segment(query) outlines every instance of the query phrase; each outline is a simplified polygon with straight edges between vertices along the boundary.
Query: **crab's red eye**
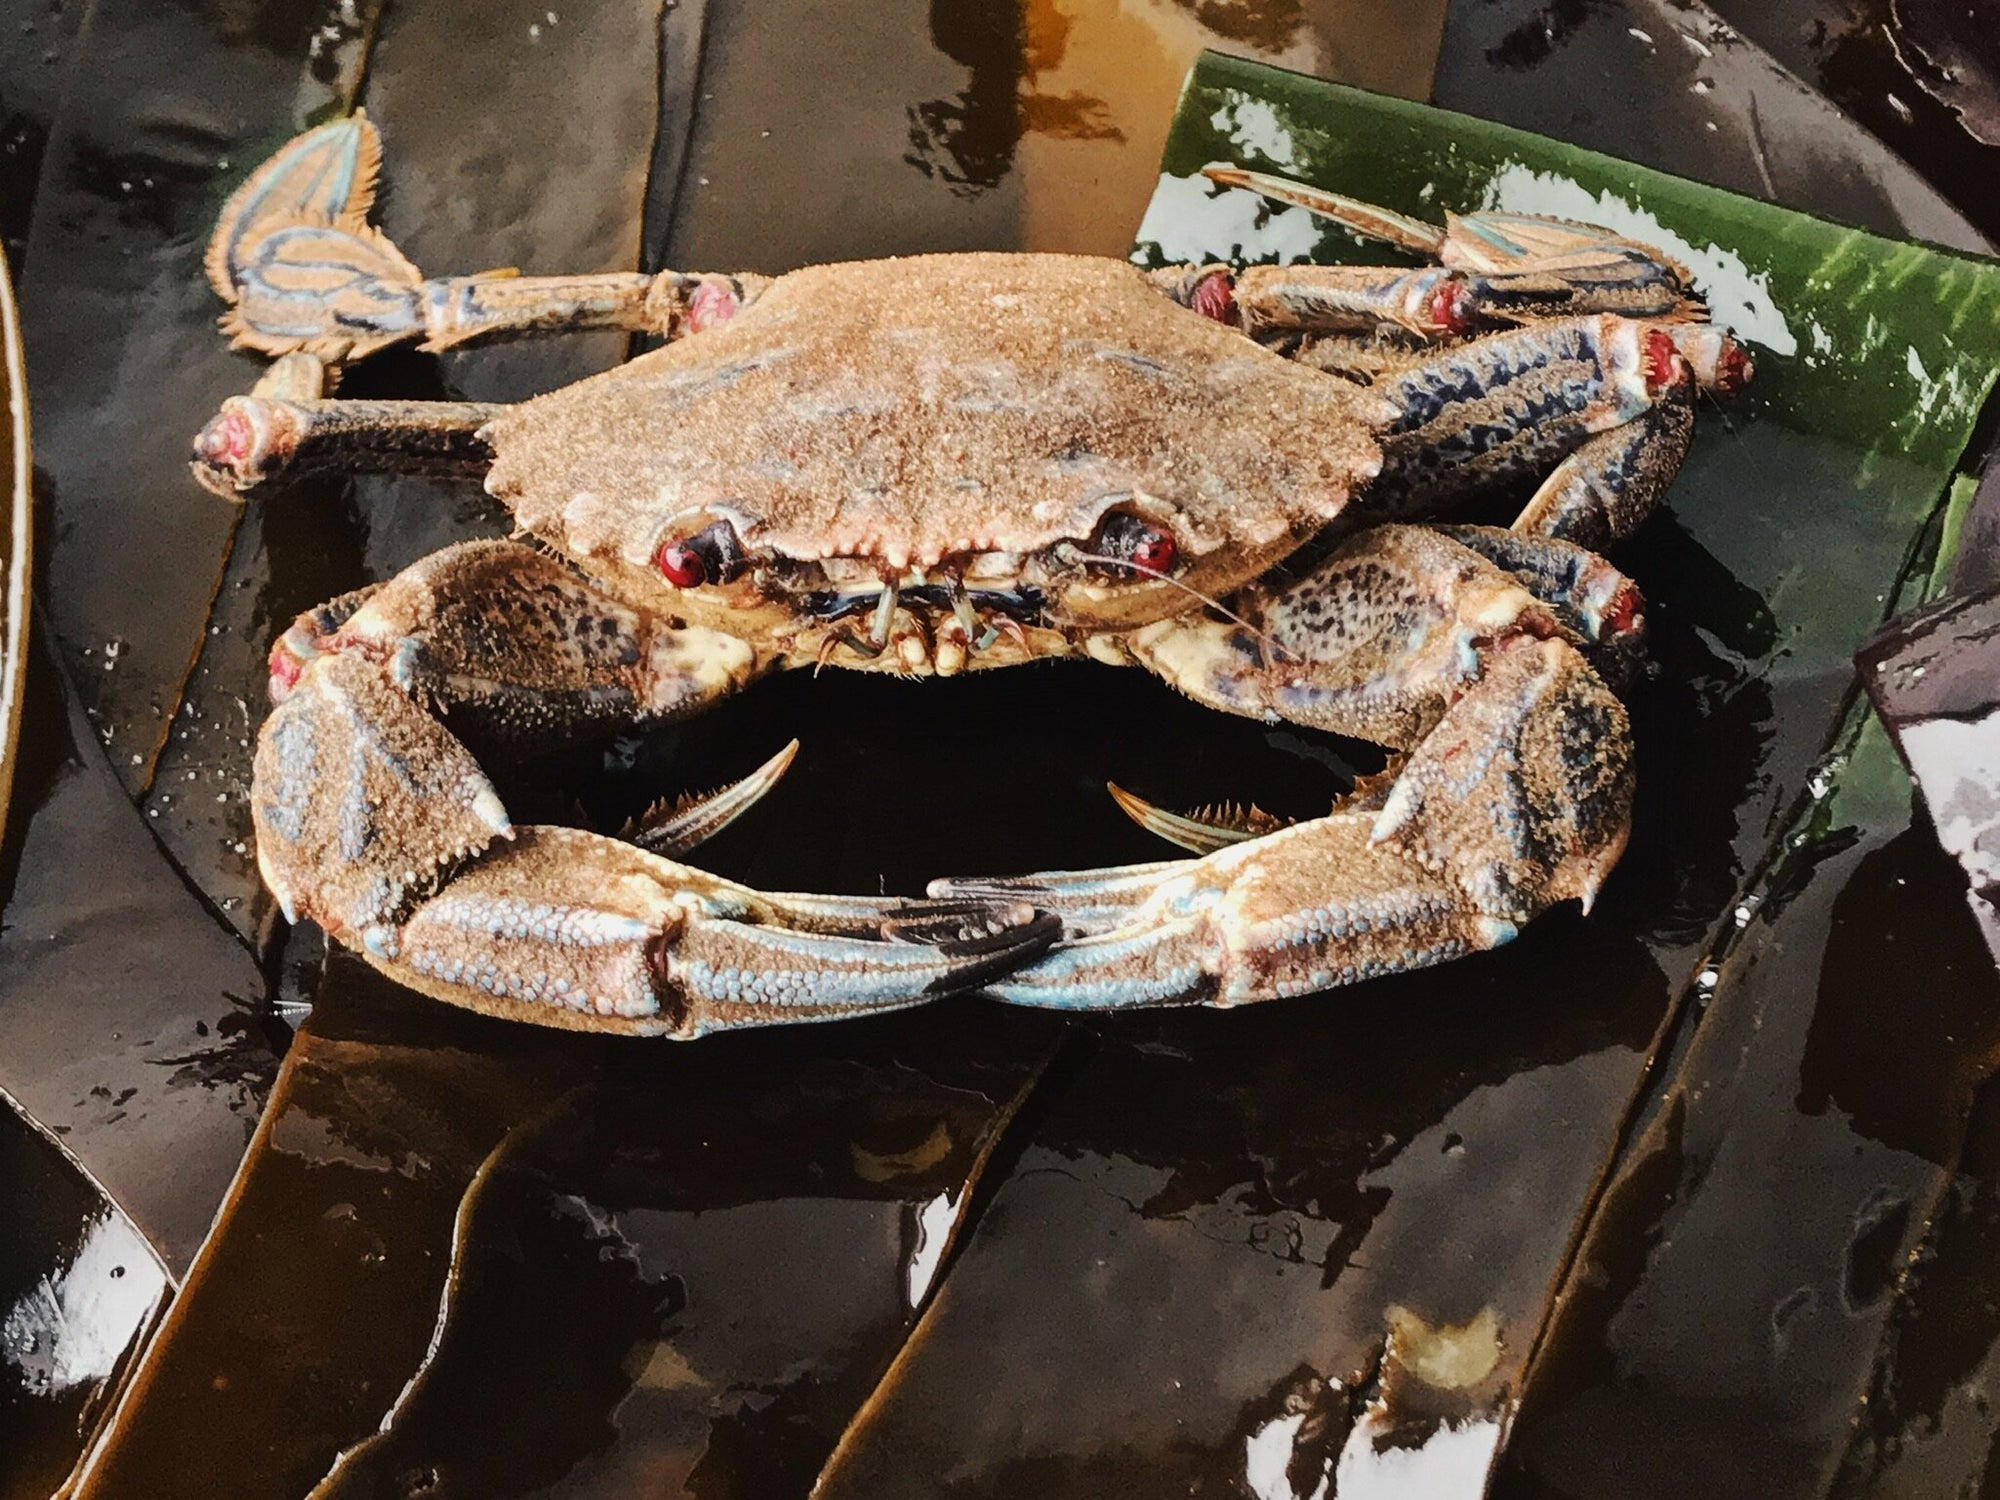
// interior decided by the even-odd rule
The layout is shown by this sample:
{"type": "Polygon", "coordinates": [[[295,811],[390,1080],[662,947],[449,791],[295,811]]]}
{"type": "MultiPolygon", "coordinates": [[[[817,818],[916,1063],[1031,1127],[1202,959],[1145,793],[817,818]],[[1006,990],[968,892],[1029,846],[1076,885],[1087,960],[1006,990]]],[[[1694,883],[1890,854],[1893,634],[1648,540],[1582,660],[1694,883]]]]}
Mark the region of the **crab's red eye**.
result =
{"type": "Polygon", "coordinates": [[[1119,511],[1108,514],[1099,525],[1091,550],[1105,565],[1129,564],[1129,570],[1148,575],[1164,575],[1172,572],[1178,560],[1178,546],[1171,533],[1137,515],[1119,511]]]}
{"type": "Polygon", "coordinates": [[[1177,547],[1173,537],[1156,530],[1150,535],[1138,541],[1133,549],[1132,560],[1140,568],[1153,573],[1163,574],[1171,571],[1177,559],[1177,547]]]}
{"type": "Polygon", "coordinates": [[[719,519],[695,534],[662,542],[654,554],[655,565],[667,580],[678,588],[691,589],[707,584],[726,584],[738,577],[748,564],[747,554],[734,526],[727,519],[719,519]]]}
{"type": "Polygon", "coordinates": [[[670,542],[662,545],[656,554],[655,562],[663,576],[677,587],[686,589],[698,587],[708,581],[709,571],[703,555],[687,542],[670,542]]]}

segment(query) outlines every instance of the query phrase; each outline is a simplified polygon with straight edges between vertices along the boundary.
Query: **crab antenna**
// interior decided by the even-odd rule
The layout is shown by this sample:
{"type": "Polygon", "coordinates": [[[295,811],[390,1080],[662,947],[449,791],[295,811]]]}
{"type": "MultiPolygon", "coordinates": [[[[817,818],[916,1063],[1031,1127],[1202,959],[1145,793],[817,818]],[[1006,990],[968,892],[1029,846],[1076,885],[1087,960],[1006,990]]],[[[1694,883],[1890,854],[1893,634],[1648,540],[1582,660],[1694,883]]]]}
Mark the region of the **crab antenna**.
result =
{"type": "Polygon", "coordinates": [[[1295,661],[1299,659],[1295,653],[1260,628],[1227,608],[1214,598],[1169,575],[1133,561],[1078,550],[1069,554],[1074,559],[1128,570],[1168,584],[1200,601],[1231,622],[1255,636],[1279,656],[1295,661]]]}

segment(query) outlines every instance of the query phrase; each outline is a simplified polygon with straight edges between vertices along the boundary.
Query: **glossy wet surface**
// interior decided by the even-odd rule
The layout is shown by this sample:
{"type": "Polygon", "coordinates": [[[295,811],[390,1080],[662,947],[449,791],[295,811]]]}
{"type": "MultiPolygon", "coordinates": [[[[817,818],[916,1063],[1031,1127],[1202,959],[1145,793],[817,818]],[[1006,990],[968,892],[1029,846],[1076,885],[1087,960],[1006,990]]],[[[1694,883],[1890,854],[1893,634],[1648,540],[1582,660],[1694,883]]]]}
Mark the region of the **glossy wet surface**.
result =
{"type": "MultiPolygon", "coordinates": [[[[1332,1471],[1340,1493],[1477,1493],[1503,1419],[1515,1493],[1617,1494],[1709,1455],[1708,1494],[1929,1493],[1916,1476],[1978,1472],[1987,1338],[1943,1339],[1938,1323],[1983,1297],[1993,1109],[1967,1110],[1987,1064],[1996,985],[1885,745],[1839,727],[1849,653],[1881,616],[1938,496],[1929,426],[1946,366],[1922,343],[1931,390],[1857,375],[1849,346],[1820,351],[1781,294],[1798,347],[1703,438],[1664,515],[1619,556],[1652,599],[1657,671],[1635,698],[1644,790],[1633,850],[1593,916],[1555,913],[1503,954],[1443,971],[1235,1015],[1162,1015],[1081,1027],[972,1001],[879,1023],[669,1048],[544,1035],[422,1005],[342,961],[327,973],[212,1247],[180,1299],[84,1493],[137,1494],[693,1494],[842,1494],[1308,1494],[1332,1471]],[[1889,403],[1909,420],[1866,461],[1848,445],[1889,403]],[[1903,1291],[1909,1252],[1929,1234],[1944,1274],[1903,1291]],[[1816,758],[1840,735],[1849,758],[1817,797],[1816,758]],[[1881,1413],[1850,1452],[1847,1422],[1868,1390],[1881,1413]],[[1392,1395],[1358,1430],[1346,1388],[1392,1395]],[[1806,836],[1760,879],[1775,833],[1806,836]]],[[[76,995],[36,1100],[184,1271],[266,1089],[283,1025],[248,1022],[254,1001],[311,973],[313,949],[266,953],[273,920],[237,843],[264,644],[295,609],[502,521],[475,492],[405,481],[303,486],[234,519],[180,476],[185,432],[256,367],[222,352],[192,267],[215,204],[250,161],[357,77],[359,41],[307,61],[316,11],[156,16],[99,0],[76,46],[143,79],[147,46],[189,71],[54,128],[27,276],[31,315],[99,336],[47,343],[41,438],[58,640],[82,701],[67,721],[47,672],[33,716],[41,758],[0,963],[42,965],[0,994],[76,995]],[[118,827],[149,870],[149,831],[193,881],[152,880],[146,921],[86,890],[148,888],[148,877],[61,859],[118,827]],[[204,97],[196,65],[237,79],[235,114],[204,97]],[[107,425],[159,450],[110,452],[107,425]]],[[[669,264],[771,269],[826,256],[973,245],[1122,249],[1145,207],[1179,75],[1202,39],[1421,96],[1431,56],[1360,7],[912,7],[892,24],[866,8],[651,7],[486,7],[480,32],[395,9],[374,34],[363,99],[388,138],[383,224],[427,271],[669,264]],[[508,77],[508,108],[445,108],[508,77]],[[531,150],[507,121],[545,121],[531,150]]],[[[1171,807],[1231,796],[1306,815],[1346,783],[1354,746],[1206,715],[1140,674],[1059,665],[975,681],[779,680],[686,730],[565,761],[544,800],[608,826],[658,791],[737,776],[796,733],[806,750],[779,793],[703,852],[709,867],[767,886],[913,890],[930,874],[1156,857],[1101,793],[1111,778],[1171,807]]],[[[1446,49],[1439,98],[1759,191],[1735,112],[1658,128],[1669,108],[1536,118],[1568,50],[1519,63],[1493,42],[1446,49]]],[[[568,379],[618,352],[583,340],[358,369],[350,391],[502,396],[568,379]]],[[[1856,169],[1804,171],[1780,191],[1867,223],[1965,241],[1948,210],[1859,144],[1856,169]]],[[[1837,155],[1809,101],[1777,120],[1762,125],[1837,155]]],[[[1569,47],[1637,45],[1625,26],[1571,29],[1569,47]]],[[[1620,99],[1700,99],[1680,75],[1620,99]]],[[[1212,129],[1260,145],[1218,99],[1212,129]]],[[[1174,174],[1221,151],[1190,136],[1174,174]]]]}

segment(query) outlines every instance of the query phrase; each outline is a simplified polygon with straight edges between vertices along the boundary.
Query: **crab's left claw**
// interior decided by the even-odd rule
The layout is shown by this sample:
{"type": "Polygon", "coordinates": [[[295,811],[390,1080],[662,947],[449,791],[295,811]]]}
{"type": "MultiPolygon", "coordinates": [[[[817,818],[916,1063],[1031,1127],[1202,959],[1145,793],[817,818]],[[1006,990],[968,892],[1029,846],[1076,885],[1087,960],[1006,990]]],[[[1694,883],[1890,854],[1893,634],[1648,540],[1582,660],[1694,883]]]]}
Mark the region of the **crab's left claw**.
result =
{"type": "Polygon", "coordinates": [[[1028,902],[1063,918],[1067,939],[1036,962],[987,987],[1013,1003],[1086,1010],[1197,1003],[1231,1005],[1312,991],[1444,961],[1508,941],[1539,912],[1564,899],[1589,904],[1625,845],[1632,788],[1630,741],[1623,708],[1572,647],[1559,640],[1521,639],[1499,649],[1480,683],[1453,706],[1411,755],[1378,807],[1343,811],[1223,847],[1198,860],[1112,870],[934,883],[933,895],[1028,902]]]}
{"type": "Polygon", "coordinates": [[[1035,957],[1059,935],[1058,921],[1019,901],[961,899],[945,902],[790,897],[759,892],[573,828],[522,827],[494,845],[397,925],[374,928],[363,948],[370,962],[401,982],[444,1001],[547,1024],[688,1038],[719,1030],[840,1018],[916,1005],[993,981],[1035,957]]]}

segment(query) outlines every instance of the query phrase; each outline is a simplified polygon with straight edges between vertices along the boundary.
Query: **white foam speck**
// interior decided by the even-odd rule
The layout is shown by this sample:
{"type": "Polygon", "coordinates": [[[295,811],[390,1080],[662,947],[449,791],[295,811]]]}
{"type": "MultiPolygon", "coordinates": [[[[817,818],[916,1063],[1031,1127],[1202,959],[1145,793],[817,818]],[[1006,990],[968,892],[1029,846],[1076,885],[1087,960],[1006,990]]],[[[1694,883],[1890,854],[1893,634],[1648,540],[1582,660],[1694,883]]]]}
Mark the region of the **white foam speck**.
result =
{"type": "Polygon", "coordinates": [[[1277,1416],[1251,1433],[1245,1440],[1245,1483],[1256,1500],[1325,1500],[1330,1476],[1322,1475],[1316,1487],[1308,1494],[1302,1494],[1293,1488],[1288,1471],[1293,1457],[1296,1438],[1305,1420],[1305,1412],[1277,1416]]]}
{"type": "Polygon", "coordinates": [[[1373,1407],[1357,1421],[1340,1453],[1333,1492],[1343,1500],[1448,1500],[1485,1494],[1487,1477],[1501,1437],[1500,1423],[1489,1420],[1443,1425],[1418,1447],[1387,1446],[1378,1451],[1376,1439],[1385,1435],[1388,1425],[1373,1407]]]}
{"type": "Polygon", "coordinates": [[[1198,174],[1182,177],[1163,174],[1134,238],[1138,247],[1155,246],[1160,257],[1169,262],[1196,262],[1210,260],[1294,262],[1311,256],[1324,232],[1321,223],[1305,209],[1276,206],[1259,194],[1243,189],[1217,190],[1213,183],[1198,174]]]}
{"type": "Polygon", "coordinates": [[[1232,101],[1223,105],[1211,118],[1212,126],[1229,137],[1237,152],[1239,162],[1252,152],[1284,170],[1298,170],[1296,140],[1268,101],[1232,92],[1232,101]]]}
{"type": "Polygon", "coordinates": [[[948,1194],[940,1193],[919,1209],[916,1240],[907,1269],[908,1305],[913,1309],[921,1305],[936,1274],[954,1217],[952,1200],[948,1194]]]}
{"type": "Polygon", "coordinates": [[[1797,353],[1798,341],[1770,294],[1766,276],[1751,272],[1738,255],[1713,243],[1699,247],[1663,226],[1651,213],[1609,190],[1594,194],[1571,178],[1516,163],[1505,167],[1490,180],[1480,208],[1547,215],[1604,226],[1635,239],[1657,246],[1689,267],[1718,324],[1729,327],[1738,337],[1783,356],[1797,353]]]}
{"type": "Polygon", "coordinates": [[[160,1298],[166,1284],[165,1272],[149,1247],[123,1215],[111,1212],[91,1226],[71,1266],[46,1277],[27,1290],[0,1322],[0,1355],[20,1370],[28,1387],[54,1395],[109,1376],[137,1329],[160,1298]]]}

